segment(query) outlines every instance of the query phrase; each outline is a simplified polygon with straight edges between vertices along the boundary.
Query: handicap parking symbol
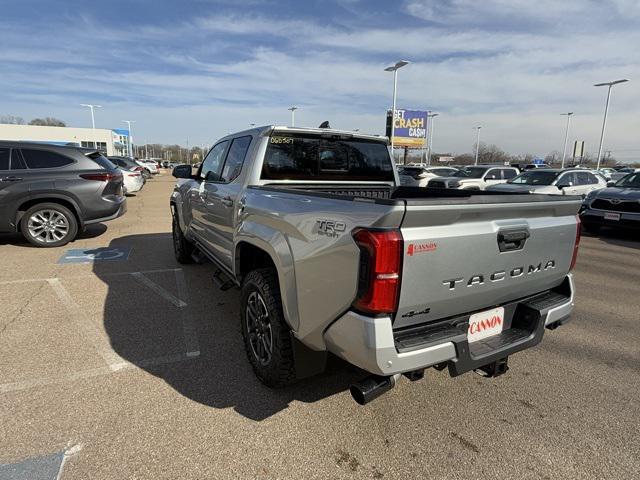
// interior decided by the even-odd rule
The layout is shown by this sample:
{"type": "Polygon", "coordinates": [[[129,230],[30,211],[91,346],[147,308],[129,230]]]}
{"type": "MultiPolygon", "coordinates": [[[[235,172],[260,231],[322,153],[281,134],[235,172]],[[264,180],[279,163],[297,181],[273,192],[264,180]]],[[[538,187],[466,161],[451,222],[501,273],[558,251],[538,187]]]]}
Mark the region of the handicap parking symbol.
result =
{"type": "Polygon", "coordinates": [[[99,247],[101,248],[83,249],[73,249],[67,250],[63,256],[58,261],[59,264],[74,263],[90,263],[106,261],[127,261],[132,247],[99,247]]]}

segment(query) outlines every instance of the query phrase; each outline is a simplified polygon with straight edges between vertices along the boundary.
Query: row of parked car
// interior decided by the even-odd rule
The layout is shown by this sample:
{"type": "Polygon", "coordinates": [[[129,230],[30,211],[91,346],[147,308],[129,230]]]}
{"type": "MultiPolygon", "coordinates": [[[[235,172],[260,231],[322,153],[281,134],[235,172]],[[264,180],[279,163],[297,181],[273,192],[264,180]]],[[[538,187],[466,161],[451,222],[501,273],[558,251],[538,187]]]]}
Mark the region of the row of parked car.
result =
{"type": "Polygon", "coordinates": [[[579,195],[584,199],[581,215],[582,222],[587,231],[595,232],[604,226],[627,227],[640,227],[640,169],[628,168],[595,170],[580,168],[555,169],[547,166],[531,168],[521,172],[517,167],[501,165],[481,165],[458,168],[448,167],[432,167],[417,165],[411,165],[399,168],[400,183],[404,186],[469,190],[480,190],[516,193],[557,195],[579,195]]]}
{"type": "Polygon", "coordinates": [[[152,160],[142,160],[125,157],[106,157],[99,151],[69,146],[60,146],[29,142],[0,141],[0,233],[21,232],[26,240],[37,247],[58,247],[70,242],[89,225],[113,220],[126,213],[126,195],[140,191],[148,178],[159,173],[159,164],[152,160]]]}

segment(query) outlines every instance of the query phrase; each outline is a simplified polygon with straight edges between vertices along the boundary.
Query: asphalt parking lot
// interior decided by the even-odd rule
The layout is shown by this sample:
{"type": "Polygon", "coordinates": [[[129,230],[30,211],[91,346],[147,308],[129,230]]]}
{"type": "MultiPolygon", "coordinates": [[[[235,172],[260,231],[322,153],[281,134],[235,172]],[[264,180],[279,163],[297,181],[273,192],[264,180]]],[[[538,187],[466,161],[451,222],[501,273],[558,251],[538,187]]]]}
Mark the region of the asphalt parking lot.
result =
{"type": "Polygon", "coordinates": [[[349,383],[361,377],[360,372],[336,362],[327,373],[284,390],[272,391],[259,384],[245,358],[239,326],[238,291],[220,292],[212,283],[213,265],[178,265],[173,257],[168,196],[174,181],[166,172],[128,200],[128,213],[117,221],[91,227],[82,238],[63,248],[37,250],[15,235],[0,235],[0,299],[0,478],[40,478],[28,471],[58,471],[63,480],[85,479],[318,478],[436,478],[603,479],[639,478],[640,464],[640,332],[640,242],[631,235],[584,236],[575,273],[577,299],[572,323],[546,334],[542,345],[511,357],[509,374],[491,380],[470,373],[451,380],[445,372],[428,371],[421,382],[401,381],[397,388],[365,407],[358,406],[348,394],[349,383]],[[72,252],[60,260],[69,249],[88,250],[101,261],[85,263],[87,253],[72,252]]]}

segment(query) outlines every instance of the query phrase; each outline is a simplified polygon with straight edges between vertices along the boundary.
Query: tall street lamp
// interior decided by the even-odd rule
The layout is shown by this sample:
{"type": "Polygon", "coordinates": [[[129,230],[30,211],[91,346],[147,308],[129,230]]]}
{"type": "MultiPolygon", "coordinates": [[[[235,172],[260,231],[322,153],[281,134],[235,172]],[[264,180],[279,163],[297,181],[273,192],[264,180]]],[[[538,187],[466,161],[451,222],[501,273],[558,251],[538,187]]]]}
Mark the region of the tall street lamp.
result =
{"type": "Polygon", "coordinates": [[[91,104],[80,104],[81,106],[89,108],[91,112],[91,116],[93,133],[94,148],[97,148],[97,143],[95,131],[95,122],[94,109],[98,108],[102,108],[102,106],[101,105],[91,104]]]}
{"type": "Polygon", "coordinates": [[[574,112],[566,112],[568,113],[563,113],[560,115],[567,116],[567,121],[566,126],[564,143],[563,150],[561,166],[561,168],[564,168],[566,155],[566,150],[567,146],[569,129],[570,125],[570,119],[574,112]]]}
{"type": "Polygon", "coordinates": [[[394,75],[393,80],[393,96],[391,131],[391,135],[390,139],[392,156],[393,156],[394,146],[395,119],[396,108],[397,86],[397,71],[401,68],[409,64],[411,62],[404,60],[400,60],[393,65],[383,69],[388,72],[393,72],[394,75]]]}
{"type": "Polygon", "coordinates": [[[427,156],[427,161],[428,165],[431,165],[431,158],[433,150],[432,148],[433,136],[434,125],[435,117],[440,115],[438,113],[429,113],[426,118],[431,118],[428,135],[429,137],[428,141],[427,156]]]}
{"type": "Polygon", "coordinates": [[[628,79],[622,79],[610,82],[606,82],[595,84],[596,87],[607,86],[608,90],[605,109],[600,140],[597,159],[597,164],[596,168],[599,169],[601,160],[604,137],[606,125],[608,111],[610,100],[611,90],[612,86],[618,84],[623,83],[628,81],[628,79]]]}
{"type": "Polygon", "coordinates": [[[292,106],[287,110],[291,111],[291,126],[294,127],[295,125],[295,111],[299,108],[296,106],[292,106]]]}
{"type": "Polygon", "coordinates": [[[483,126],[478,126],[474,128],[477,130],[476,144],[475,161],[475,165],[479,164],[478,163],[479,149],[480,131],[482,127],[483,126]]]}
{"type": "Polygon", "coordinates": [[[129,135],[128,136],[128,146],[127,150],[129,154],[130,157],[133,157],[133,148],[132,150],[133,140],[132,129],[131,124],[136,122],[135,121],[129,120],[122,120],[125,124],[127,122],[129,135]]]}

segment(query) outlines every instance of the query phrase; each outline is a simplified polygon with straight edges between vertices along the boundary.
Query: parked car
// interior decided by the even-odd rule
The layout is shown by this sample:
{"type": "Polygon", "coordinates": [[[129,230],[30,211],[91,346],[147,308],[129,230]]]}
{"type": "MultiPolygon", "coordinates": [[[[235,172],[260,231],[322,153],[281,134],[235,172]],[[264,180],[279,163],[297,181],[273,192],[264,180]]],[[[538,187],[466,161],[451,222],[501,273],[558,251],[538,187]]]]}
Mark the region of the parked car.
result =
{"type": "Polygon", "coordinates": [[[520,172],[515,168],[510,166],[494,165],[485,165],[481,166],[471,166],[457,172],[450,177],[440,177],[429,180],[427,186],[433,188],[447,188],[469,190],[484,190],[489,186],[505,182],[517,176],[520,172]]]}
{"type": "Polygon", "coordinates": [[[590,193],[585,199],[580,216],[585,230],[595,233],[603,226],[640,229],[640,172],[634,172],[627,175],[610,186],[606,188],[590,193]]]}
{"type": "Polygon", "coordinates": [[[117,166],[124,170],[132,171],[141,173],[144,179],[150,178],[151,174],[149,170],[144,167],[140,166],[136,161],[128,157],[116,156],[109,156],[108,159],[117,166]]]}
{"type": "Polygon", "coordinates": [[[524,166],[524,170],[539,169],[547,169],[551,168],[551,166],[547,164],[540,164],[530,163],[532,164],[527,164],[524,166]]]}
{"type": "Polygon", "coordinates": [[[24,142],[14,142],[0,141],[0,232],[21,232],[30,243],[39,247],[58,247],[71,241],[88,225],[113,220],[126,212],[126,200],[123,190],[123,173],[99,152],[82,150],[74,147],[57,146],[24,142]]]}
{"type": "Polygon", "coordinates": [[[450,176],[456,173],[459,170],[448,167],[432,167],[410,166],[405,166],[398,169],[400,184],[404,186],[411,186],[426,187],[429,180],[436,177],[443,177],[450,176]]]}
{"type": "MultiPolygon", "coordinates": [[[[268,386],[280,387],[323,370],[328,351],[372,374],[350,388],[355,400],[363,405],[393,387],[402,374],[417,381],[428,367],[447,368],[453,377],[480,368],[488,377],[506,373],[508,356],[540,343],[545,327],[554,328],[567,321],[575,303],[571,271],[576,259],[580,228],[576,217],[582,201],[574,197],[508,194],[495,192],[435,190],[400,187],[386,139],[338,130],[277,127],[261,127],[223,137],[213,146],[195,175],[189,165],[178,165],[172,173],[178,180],[170,199],[174,252],[179,263],[208,258],[219,267],[214,277],[222,289],[240,286],[241,328],[246,354],[258,378],[268,386]]],[[[509,167],[498,167],[498,176],[515,171],[509,167]]]]}
{"type": "Polygon", "coordinates": [[[132,160],[138,165],[145,169],[150,175],[154,175],[159,173],[159,171],[158,164],[154,161],[151,160],[137,159],[132,160]]]}
{"type": "Polygon", "coordinates": [[[596,171],[599,172],[607,181],[612,180],[611,176],[616,173],[616,170],[612,168],[600,168],[600,169],[596,171]]]}
{"type": "Polygon", "coordinates": [[[556,195],[580,195],[584,197],[592,191],[607,187],[607,181],[600,175],[587,170],[536,169],[526,171],[514,178],[503,184],[488,187],[488,190],[498,191],[538,193],[556,195]]]}
{"type": "Polygon", "coordinates": [[[123,190],[126,195],[135,193],[139,191],[143,188],[144,184],[144,180],[141,172],[138,172],[121,169],[123,177],[123,190]]]}
{"type": "Polygon", "coordinates": [[[611,174],[610,179],[612,181],[616,182],[621,179],[623,178],[630,173],[634,173],[635,172],[640,171],[640,169],[638,169],[631,167],[621,167],[623,168],[619,168],[616,172],[611,174]]]}

